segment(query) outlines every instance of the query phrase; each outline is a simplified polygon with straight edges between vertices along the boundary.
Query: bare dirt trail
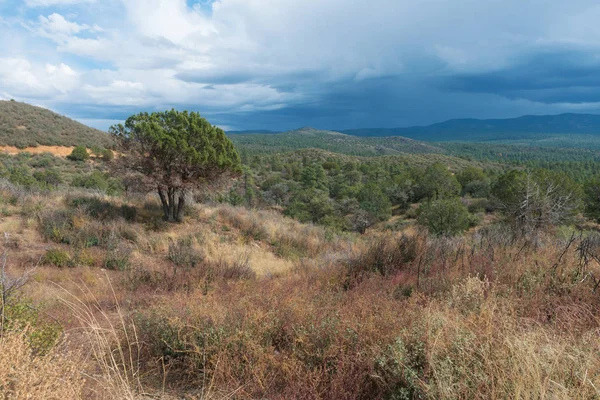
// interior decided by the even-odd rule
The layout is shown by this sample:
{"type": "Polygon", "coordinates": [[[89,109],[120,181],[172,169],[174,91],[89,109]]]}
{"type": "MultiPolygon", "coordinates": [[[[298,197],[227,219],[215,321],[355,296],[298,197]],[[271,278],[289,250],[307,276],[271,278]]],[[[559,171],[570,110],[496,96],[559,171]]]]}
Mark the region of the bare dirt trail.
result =
{"type": "Polygon", "coordinates": [[[34,147],[27,147],[22,149],[12,146],[0,146],[0,152],[9,154],[14,155],[21,153],[26,152],[33,154],[51,153],[53,155],[59,157],[67,157],[72,151],[75,147],[59,146],[47,146],[41,145],[34,147]]]}

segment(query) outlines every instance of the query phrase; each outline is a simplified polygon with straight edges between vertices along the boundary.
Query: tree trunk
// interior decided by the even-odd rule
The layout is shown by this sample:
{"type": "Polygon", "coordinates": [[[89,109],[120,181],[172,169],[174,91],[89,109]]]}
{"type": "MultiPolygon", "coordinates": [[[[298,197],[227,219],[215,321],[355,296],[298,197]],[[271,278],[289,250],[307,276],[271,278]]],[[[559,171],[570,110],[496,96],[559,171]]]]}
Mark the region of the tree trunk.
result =
{"type": "Polygon", "coordinates": [[[169,208],[168,221],[170,222],[174,222],[175,220],[175,212],[176,208],[175,199],[175,195],[176,189],[174,188],[168,188],[168,204],[169,208]]]}
{"type": "Polygon", "coordinates": [[[179,198],[177,206],[177,210],[176,212],[175,219],[178,223],[183,221],[185,204],[185,193],[182,189],[179,194],[179,198]]]}
{"type": "Polygon", "coordinates": [[[180,189],[168,187],[166,189],[159,187],[157,189],[161,202],[163,210],[163,217],[165,221],[172,222],[183,222],[183,215],[185,204],[185,191],[180,189]]]}
{"type": "Polygon", "coordinates": [[[166,195],[162,187],[158,187],[158,192],[161,202],[163,210],[163,216],[164,220],[168,221],[169,219],[169,209],[168,200],[166,195]]]}

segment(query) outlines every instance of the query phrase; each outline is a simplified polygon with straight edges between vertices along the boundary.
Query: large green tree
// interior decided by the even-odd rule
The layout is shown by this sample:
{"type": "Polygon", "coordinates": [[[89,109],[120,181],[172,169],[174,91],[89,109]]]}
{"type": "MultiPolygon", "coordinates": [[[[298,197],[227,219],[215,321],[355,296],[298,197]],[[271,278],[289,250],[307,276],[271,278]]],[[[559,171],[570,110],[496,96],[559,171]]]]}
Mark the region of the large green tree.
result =
{"type": "Polygon", "coordinates": [[[232,143],[221,129],[212,125],[198,113],[173,110],[162,112],[136,114],[128,118],[124,125],[120,124],[111,127],[110,132],[118,141],[121,153],[115,164],[124,174],[139,176],[141,187],[157,191],[161,201],[165,219],[169,221],[182,221],[187,194],[192,190],[211,183],[224,176],[231,175],[239,175],[241,171],[240,158],[232,143]]]}
{"type": "Polygon", "coordinates": [[[456,178],[448,169],[448,167],[441,163],[435,163],[426,168],[425,173],[420,173],[417,177],[418,182],[415,195],[416,194],[417,198],[426,200],[443,199],[455,197],[459,195],[461,191],[461,186],[456,178]]]}

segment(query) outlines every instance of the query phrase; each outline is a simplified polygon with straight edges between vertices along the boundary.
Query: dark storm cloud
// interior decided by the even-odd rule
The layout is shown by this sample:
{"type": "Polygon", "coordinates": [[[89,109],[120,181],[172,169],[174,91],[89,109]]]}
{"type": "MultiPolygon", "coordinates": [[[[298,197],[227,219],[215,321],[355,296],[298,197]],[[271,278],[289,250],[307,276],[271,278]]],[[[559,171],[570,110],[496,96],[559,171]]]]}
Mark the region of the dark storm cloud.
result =
{"type": "Polygon", "coordinates": [[[440,87],[448,91],[497,94],[512,99],[525,99],[548,104],[557,103],[587,103],[600,101],[600,51],[590,50],[578,50],[560,48],[551,50],[546,50],[523,56],[516,60],[514,64],[504,68],[489,72],[475,73],[460,73],[439,78],[440,87]]]}

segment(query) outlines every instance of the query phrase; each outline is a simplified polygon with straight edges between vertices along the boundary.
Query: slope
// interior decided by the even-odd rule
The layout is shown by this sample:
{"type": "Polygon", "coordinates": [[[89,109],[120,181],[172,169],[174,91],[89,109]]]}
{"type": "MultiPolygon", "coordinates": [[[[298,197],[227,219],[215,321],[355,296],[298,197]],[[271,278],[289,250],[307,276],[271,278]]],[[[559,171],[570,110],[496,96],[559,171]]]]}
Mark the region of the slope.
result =
{"type": "Polygon", "coordinates": [[[7,146],[14,146],[19,148],[34,147],[41,145],[54,146],[69,146],[82,145],[88,147],[113,147],[113,142],[108,133],[88,127],[80,123],[46,109],[15,101],[0,101],[0,145],[7,146]]]}
{"type": "Polygon", "coordinates": [[[360,156],[369,156],[390,155],[404,153],[422,154],[427,153],[441,153],[443,150],[435,146],[410,139],[401,137],[385,138],[363,138],[344,134],[339,132],[320,130],[308,127],[277,134],[234,134],[228,136],[240,150],[255,153],[275,153],[307,148],[316,148],[338,153],[360,156]]]}

